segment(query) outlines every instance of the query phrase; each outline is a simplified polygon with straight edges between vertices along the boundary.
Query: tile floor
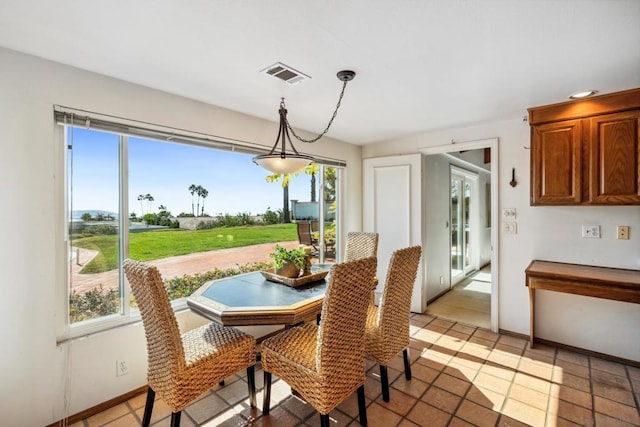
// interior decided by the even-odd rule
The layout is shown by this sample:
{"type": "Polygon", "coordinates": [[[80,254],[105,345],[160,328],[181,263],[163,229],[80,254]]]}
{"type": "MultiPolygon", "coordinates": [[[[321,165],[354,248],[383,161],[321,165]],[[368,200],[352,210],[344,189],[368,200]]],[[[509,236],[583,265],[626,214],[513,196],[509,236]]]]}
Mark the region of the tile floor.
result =
{"type": "Polygon", "coordinates": [[[487,265],[481,270],[474,273],[459,283],[454,288],[431,303],[427,305],[426,313],[437,317],[460,322],[467,324],[490,329],[491,315],[491,266],[487,265]]]}
{"type": "MultiPolygon", "coordinates": [[[[402,374],[402,358],[398,357],[390,365],[391,399],[389,403],[382,402],[377,366],[368,363],[366,386],[367,413],[370,426],[572,426],[613,426],[628,427],[640,425],[640,368],[540,345],[531,350],[526,340],[427,315],[412,315],[411,335],[412,380],[407,381],[402,374]]],[[[260,409],[249,409],[245,376],[241,375],[228,379],[224,387],[219,387],[206,394],[183,411],[182,426],[319,426],[319,416],[308,404],[290,394],[290,388],[282,381],[275,381],[272,386],[272,408],[269,416],[262,416],[260,409]]],[[[142,394],[126,402],[77,423],[72,426],[135,426],[140,424],[146,396],[142,394]]],[[[332,426],[359,426],[356,393],[331,413],[332,426]]],[[[152,426],[168,426],[170,411],[161,400],[157,400],[153,411],[152,426]]],[[[256,369],[256,382],[260,392],[262,386],[262,370],[256,369]]],[[[258,402],[260,407],[262,394],[258,392],[258,402]]]]}

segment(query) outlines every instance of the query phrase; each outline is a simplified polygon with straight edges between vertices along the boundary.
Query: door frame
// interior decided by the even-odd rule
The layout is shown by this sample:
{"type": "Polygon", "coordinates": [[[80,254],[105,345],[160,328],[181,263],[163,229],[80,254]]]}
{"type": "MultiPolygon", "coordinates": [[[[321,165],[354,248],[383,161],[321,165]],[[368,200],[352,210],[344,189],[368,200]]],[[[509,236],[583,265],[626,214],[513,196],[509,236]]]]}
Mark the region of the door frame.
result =
{"type": "MultiPolygon", "coordinates": [[[[499,251],[499,241],[498,237],[499,219],[498,212],[499,214],[498,173],[499,168],[498,161],[498,153],[499,139],[496,137],[487,139],[462,142],[451,142],[450,144],[421,148],[418,151],[424,155],[443,154],[468,150],[490,148],[491,166],[491,245],[492,249],[491,256],[491,277],[492,281],[491,290],[491,328],[492,332],[498,332],[499,328],[498,320],[499,285],[498,281],[499,263],[498,257],[499,251]]],[[[430,201],[426,200],[427,209],[430,201]]]]}

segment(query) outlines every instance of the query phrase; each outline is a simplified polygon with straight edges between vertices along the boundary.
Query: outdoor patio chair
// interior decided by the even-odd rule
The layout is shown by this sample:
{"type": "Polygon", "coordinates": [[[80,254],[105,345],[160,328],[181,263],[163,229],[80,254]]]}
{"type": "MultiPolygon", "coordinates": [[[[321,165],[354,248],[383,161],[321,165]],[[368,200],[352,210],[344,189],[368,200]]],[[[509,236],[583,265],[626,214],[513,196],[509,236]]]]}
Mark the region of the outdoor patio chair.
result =
{"type": "Polygon", "coordinates": [[[124,263],[124,269],[130,284],[141,314],[147,342],[148,364],[148,390],[142,425],[149,426],[156,392],[171,409],[171,426],[179,426],[181,411],[205,392],[220,383],[226,378],[246,368],[250,405],[255,408],[255,389],[254,366],[256,360],[255,349],[255,338],[236,329],[211,323],[181,334],[159,271],[153,266],[128,259],[124,263]]]}
{"type": "Polygon", "coordinates": [[[374,361],[380,365],[380,378],[384,402],[389,402],[389,388],[387,370],[388,363],[402,351],[404,362],[405,376],[406,380],[411,380],[411,370],[408,356],[410,309],[413,288],[421,255],[421,246],[414,246],[395,251],[391,256],[385,284],[379,307],[371,304],[368,309],[367,321],[365,337],[365,352],[367,358],[374,361]]]}
{"type": "Polygon", "coordinates": [[[262,366],[264,371],[263,414],[268,415],[270,408],[271,377],[273,373],[290,385],[305,400],[319,412],[321,417],[321,426],[329,426],[329,412],[357,389],[360,420],[361,425],[367,425],[364,389],[365,375],[364,348],[364,336],[368,302],[367,298],[376,268],[376,259],[371,257],[365,259],[333,265],[322,309],[323,322],[319,325],[310,322],[287,330],[262,342],[261,349],[262,366]]]}
{"type": "Polygon", "coordinates": [[[299,242],[300,244],[313,247],[312,255],[317,256],[317,240],[313,239],[313,236],[310,227],[310,223],[307,221],[298,221],[297,224],[297,230],[299,242]]]}

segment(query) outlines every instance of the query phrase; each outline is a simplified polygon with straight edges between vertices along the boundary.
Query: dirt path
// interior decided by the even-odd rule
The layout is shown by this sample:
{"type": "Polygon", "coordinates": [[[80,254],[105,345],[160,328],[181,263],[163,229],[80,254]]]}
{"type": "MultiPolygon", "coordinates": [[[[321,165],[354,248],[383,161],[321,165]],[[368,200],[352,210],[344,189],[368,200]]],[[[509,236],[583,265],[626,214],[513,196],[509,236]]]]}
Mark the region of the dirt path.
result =
{"type": "MultiPolygon", "coordinates": [[[[157,266],[164,280],[187,274],[203,273],[216,268],[225,269],[253,262],[270,261],[269,254],[273,249],[274,243],[263,244],[203,252],[165,258],[148,262],[151,264],[157,266]]],[[[72,290],[81,294],[91,289],[101,286],[105,289],[118,287],[118,271],[114,270],[96,274],[80,274],[80,270],[96,255],[97,251],[79,248],[74,248],[72,262],[72,290]]],[[[288,248],[298,247],[298,241],[278,243],[288,248]]]]}

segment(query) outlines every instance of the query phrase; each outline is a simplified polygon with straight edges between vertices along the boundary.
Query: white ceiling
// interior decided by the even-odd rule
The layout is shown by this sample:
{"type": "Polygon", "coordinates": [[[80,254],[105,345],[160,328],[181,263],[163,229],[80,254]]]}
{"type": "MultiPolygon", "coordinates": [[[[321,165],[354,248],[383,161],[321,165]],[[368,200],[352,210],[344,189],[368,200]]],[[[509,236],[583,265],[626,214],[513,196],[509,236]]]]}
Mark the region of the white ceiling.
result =
{"type": "Polygon", "coordinates": [[[426,131],[522,117],[528,107],[565,101],[571,92],[597,88],[602,94],[640,86],[640,0],[277,0],[120,0],[98,1],[76,0],[0,0],[0,46],[23,52],[263,118],[276,121],[280,97],[286,97],[291,125],[317,133],[324,129],[335,106],[342,83],[335,76],[340,69],[353,69],[358,75],[348,86],[340,111],[328,135],[355,144],[371,143],[426,131]],[[313,77],[296,85],[287,84],[259,72],[278,60],[313,77]]]}

